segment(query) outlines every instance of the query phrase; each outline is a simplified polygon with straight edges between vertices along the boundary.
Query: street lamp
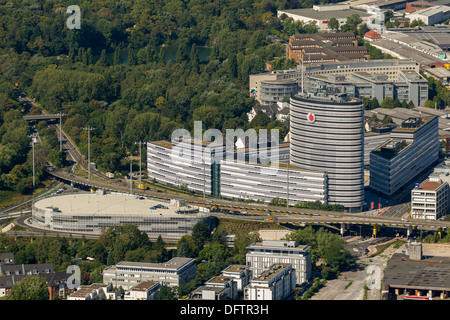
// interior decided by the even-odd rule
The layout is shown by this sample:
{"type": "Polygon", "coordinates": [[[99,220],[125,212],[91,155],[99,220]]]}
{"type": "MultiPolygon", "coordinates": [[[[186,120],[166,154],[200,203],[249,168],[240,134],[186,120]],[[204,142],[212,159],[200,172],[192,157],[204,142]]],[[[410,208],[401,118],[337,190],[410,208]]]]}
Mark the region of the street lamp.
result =
{"type": "Polygon", "coordinates": [[[145,144],[145,142],[139,141],[140,142],[135,142],[135,145],[139,144],[139,188],[142,188],[142,178],[141,161],[142,156],[141,149],[141,145],[144,144],[145,144]]]}
{"type": "Polygon", "coordinates": [[[59,136],[60,140],[60,150],[62,153],[62,116],[64,116],[67,114],[61,113],[56,114],[59,116],[60,122],[60,138],[59,136]]]}
{"type": "Polygon", "coordinates": [[[90,180],[91,161],[90,160],[90,131],[95,130],[95,128],[89,126],[82,129],[88,131],[88,179],[90,180]]]}
{"type": "Polygon", "coordinates": [[[37,142],[37,138],[35,133],[33,133],[33,134],[29,136],[32,140],[31,139],[32,147],[32,152],[33,162],[32,160],[33,166],[32,164],[33,170],[33,191],[35,188],[35,145],[37,142]]]}

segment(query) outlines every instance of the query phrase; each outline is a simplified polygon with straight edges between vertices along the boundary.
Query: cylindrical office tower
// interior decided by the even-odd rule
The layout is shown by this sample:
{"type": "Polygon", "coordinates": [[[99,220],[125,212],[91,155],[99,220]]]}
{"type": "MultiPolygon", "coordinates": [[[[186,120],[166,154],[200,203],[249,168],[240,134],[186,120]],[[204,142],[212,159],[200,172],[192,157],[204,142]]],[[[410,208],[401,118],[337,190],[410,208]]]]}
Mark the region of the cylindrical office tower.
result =
{"type": "Polygon", "coordinates": [[[360,99],[325,95],[300,94],[291,97],[290,121],[291,163],[300,168],[326,172],[328,183],[328,204],[342,204],[348,212],[360,212],[364,203],[364,106],[360,99]]]}

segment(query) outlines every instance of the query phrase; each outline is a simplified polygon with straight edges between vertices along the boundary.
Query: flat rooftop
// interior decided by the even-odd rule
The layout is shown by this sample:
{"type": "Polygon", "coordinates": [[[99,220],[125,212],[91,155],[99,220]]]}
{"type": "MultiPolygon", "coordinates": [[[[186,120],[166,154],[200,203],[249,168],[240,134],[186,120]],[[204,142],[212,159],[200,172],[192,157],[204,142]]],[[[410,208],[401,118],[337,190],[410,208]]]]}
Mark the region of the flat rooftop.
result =
{"type": "Polygon", "coordinates": [[[140,268],[145,269],[151,269],[151,270],[155,269],[176,270],[180,268],[189,263],[191,263],[195,260],[191,258],[176,257],[166,262],[160,263],[138,262],[122,261],[110,267],[110,269],[114,268],[121,269],[132,267],[140,268]]]}
{"type": "Polygon", "coordinates": [[[404,254],[399,253],[395,253],[389,261],[385,270],[383,282],[393,288],[399,288],[425,290],[441,290],[450,291],[450,259],[447,257],[432,257],[420,260],[412,260],[404,254]]]}
{"type": "Polygon", "coordinates": [[[334,16],[337,19],[344,19],[353,14],[358,14],[361,18],[370,16],[372,15],[364,11],[352,9],[343,10],[329,11],[317,11],[312,8],[307,8],[303,9],[297,9],[279,10],[278,13],[287,13],[304,17],[320,20],[327,20],[334,16]]]}
{"type": "Polygon", "coordinates": [[[414,189],[433,191],[437,189],[444,184],[442,182],[432,181],[427,180],[426,182],[425,182],[417,188],[414,189]]]}
{"type": "Polygon", "coordinates": [[[154,199],[146,198],[141,199],[136,197],[122,194],[105,194],[88,193],[84,194],[68,194],[49,197],[35,202],[34,206],[39,209],[43,210],[47,208],[52,208],[61,214],[102,216],[107,215],[111,216],[119,215],[147,216],[145,217],[175,215],[180,216],[175,212],[178,210],[189,210],[194,208],[185,206],[181,207],[175,206],[163,201],[154,199]],[[149,209],[160,204],[168,209],[163,208],[149,209]]]}

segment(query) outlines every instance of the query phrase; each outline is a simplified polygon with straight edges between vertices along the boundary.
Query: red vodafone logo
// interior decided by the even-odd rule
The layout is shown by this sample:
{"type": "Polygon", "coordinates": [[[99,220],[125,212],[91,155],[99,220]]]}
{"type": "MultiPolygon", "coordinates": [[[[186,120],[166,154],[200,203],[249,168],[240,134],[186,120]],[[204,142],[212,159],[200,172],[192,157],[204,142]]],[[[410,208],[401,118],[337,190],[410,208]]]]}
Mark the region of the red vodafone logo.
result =
{"type": "Polygon", "coordinates": [[[311,123],[314,123],[316,119],[316,117],[314,113],[308,113],[307,117],[307,121],[311,123]]]}

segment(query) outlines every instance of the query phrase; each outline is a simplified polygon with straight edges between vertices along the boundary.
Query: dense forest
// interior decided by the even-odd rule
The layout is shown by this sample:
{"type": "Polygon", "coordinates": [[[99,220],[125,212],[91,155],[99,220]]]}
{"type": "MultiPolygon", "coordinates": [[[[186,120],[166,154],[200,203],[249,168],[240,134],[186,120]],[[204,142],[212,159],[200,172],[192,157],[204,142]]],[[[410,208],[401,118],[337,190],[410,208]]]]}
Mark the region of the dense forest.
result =
{"type": "MultiPolygon", "coordinates": [[[[282,68],[293,64],[284,58],[284,46],[272,40],[271,34],[283,39],[295,32],[318,32],[314,26],[286,23],[276,17],[277,9],[310,7],[315,1],[234,1],[177,1],[68,1],[0,1],[0,79],[4,85],[0,96],[3,111],[18,107],[11,96],[15,84],[46,111],[65,114],[63,128],[80,148],[82,154],[87,154],[87,133],[83,128],[87,126],[93,127],[91,145],[92,160],[104,171],[120,172],[123,168],[121,161],[128,151],[137,154],[136,142],[169,139],[175,128],[192,129],[194,120],[202,120],[204,129],[248,128],[262,125],[285,130],[280,122],[270,119],[249,124],[246,115],[255,102],[248,94],[248,78],[250,74],[263,71],[267,62],[273,62],[275,67],[282,68]],[[81,29],[68,29],[65,23],[69,16],[65,9],[70,5],[78,5],[81,10],[81,29]]],[[[0,111],[0,121],[5,117],[0,111]]]]}

